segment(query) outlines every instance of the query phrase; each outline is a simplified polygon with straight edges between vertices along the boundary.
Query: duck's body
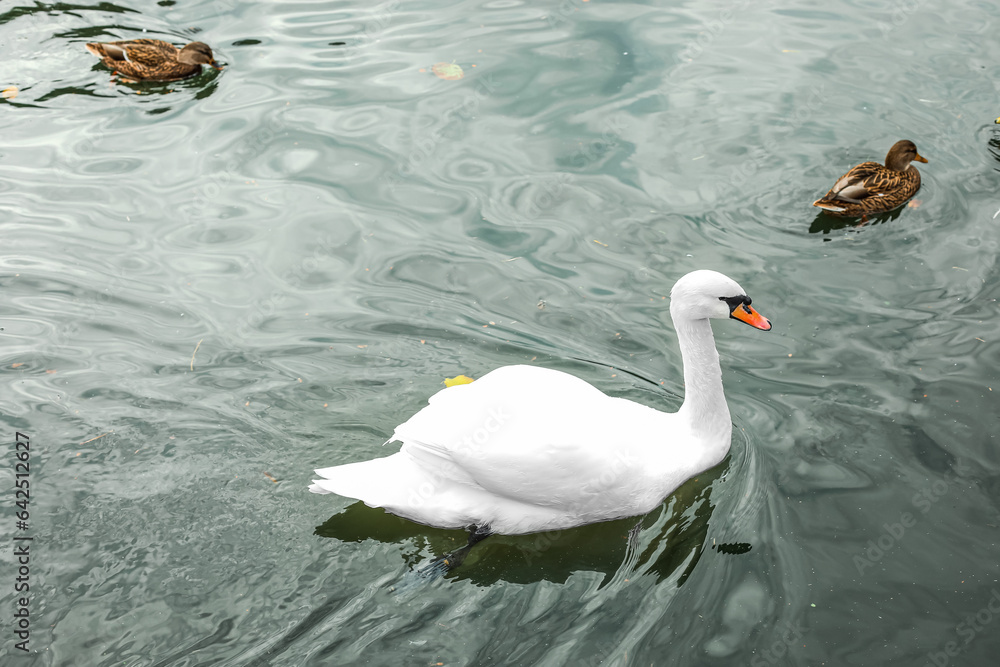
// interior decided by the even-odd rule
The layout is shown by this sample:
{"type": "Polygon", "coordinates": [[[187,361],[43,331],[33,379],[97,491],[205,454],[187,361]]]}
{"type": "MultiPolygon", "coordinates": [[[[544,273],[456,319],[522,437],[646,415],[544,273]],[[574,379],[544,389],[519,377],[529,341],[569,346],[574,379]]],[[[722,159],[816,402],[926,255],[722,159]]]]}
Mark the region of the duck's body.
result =
{"type": "Polygon", "coordinates": [[[721,462],[729,450],[732,425],[721,382],[721,370],[708,317],[734,317],[766,331],[771,325],[750,307],[750,300],[734,281],[712,271],[697,271],[679,280],[672,293],[671,310],[683,356],[686,398],[678,413],[666,413],[620,398],[609,397],[581,379],[559,371],[527,366],[500,367],[470,384],[449,387],[432,396],[427,406],[395,429],[392,439],[403,442],[400,452],[384,458],[321,469],[309,490],[318,493],[337,493],[418,522],[442,528],[474,527],[482,533],[519,534],[558,529],[647,513],[687,479],[721,462]]]}
{"type": "Polygon", "coordinates": [[[821,208],[834,215],[850,217],[858,217],[885,212],[900,206],[914,196],[921,186],[920,172],[912,165],[911,161],[928,162],[918,154],[915,145],[910,141],[902,140],[893,145],[886,157],[885,166],[875,162],[866,162],[854,167],[841,177],[825,196],[814,202],[813,206],[821,208]]]}
{"type": "Polygon", "coordinates": [[[87,43],[85,48],[102,59],[103,64],[129,79],[140,80],[171,81],[191,77],[200,73],[202,63],[217,69],[222,69],[215,62],[211,47],[201,42],[193,42],[180,49],[167,42],[154,39],[136,39],[132,40],[104,43],[87,43]]]}

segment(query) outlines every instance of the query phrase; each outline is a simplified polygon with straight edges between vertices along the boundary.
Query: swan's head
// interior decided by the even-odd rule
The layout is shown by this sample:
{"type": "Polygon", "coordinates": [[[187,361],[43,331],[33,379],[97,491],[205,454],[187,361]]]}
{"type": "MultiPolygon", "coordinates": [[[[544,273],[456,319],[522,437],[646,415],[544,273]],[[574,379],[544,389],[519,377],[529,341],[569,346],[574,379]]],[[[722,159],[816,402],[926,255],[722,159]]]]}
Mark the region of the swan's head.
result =
{"type": "Polygon", "coordinates": [[[712,318],[719,319],[736,319],[764,331],[770,330],[771,326],[770,322],[751,307],[751,300],[741,286],[730,278],[720,273],[709,270],[699,270],[687,274],[677,281],[671,291],[671,300],[670,309],[672,320],[692,320],[712,318]]]}

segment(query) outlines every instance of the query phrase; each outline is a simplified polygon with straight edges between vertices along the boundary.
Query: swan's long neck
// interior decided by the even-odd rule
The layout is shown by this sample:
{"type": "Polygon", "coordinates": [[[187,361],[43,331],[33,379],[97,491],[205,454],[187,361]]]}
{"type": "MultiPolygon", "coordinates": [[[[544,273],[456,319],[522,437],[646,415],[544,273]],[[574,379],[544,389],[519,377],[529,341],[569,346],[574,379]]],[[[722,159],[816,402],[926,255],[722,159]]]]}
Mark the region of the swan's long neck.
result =
{"type": "Polygon", "coordinates": [[[709,319],[674,319],[682,357],[685,386],[685,397],[679,413],[687,422],[693,433],[702,440],[706,449],[703,453],[705,462],[709,467],[722,459],[728,451],[731,437],[732,422],[724,394],[720,363],[709,319]]]}

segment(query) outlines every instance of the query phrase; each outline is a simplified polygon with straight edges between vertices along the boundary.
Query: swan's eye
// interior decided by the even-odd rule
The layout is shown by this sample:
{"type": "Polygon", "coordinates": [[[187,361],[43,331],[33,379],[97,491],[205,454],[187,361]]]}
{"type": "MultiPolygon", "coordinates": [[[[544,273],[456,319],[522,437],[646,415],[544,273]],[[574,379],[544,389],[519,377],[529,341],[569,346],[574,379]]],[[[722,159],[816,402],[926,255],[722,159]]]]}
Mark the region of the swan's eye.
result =
{"type": "Polygon", "coordinates": [[[752,302],[751,298],[745,295],[739,295],[741,296],[727,297],[719,297],[719,300],[726,302],[732,312],[741,305],[745,305],[749,306],[752,302]]]}

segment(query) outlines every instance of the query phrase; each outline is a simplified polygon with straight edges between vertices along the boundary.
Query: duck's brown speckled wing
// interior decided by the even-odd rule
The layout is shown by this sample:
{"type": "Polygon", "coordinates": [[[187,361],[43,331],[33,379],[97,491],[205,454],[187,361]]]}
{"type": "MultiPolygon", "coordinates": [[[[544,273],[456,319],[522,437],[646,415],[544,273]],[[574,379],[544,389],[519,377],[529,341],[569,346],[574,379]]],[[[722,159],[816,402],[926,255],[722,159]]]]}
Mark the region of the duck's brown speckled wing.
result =
{"type": "Polygon", "coordinates": [[[167,63],[176,61],[179,50],[171,44],[159,40],[149,39],[138,39],[129,41],[109,43],[113,46],[124,50],[127,61],[137,67],[153,69],[162,66],[167,63]]]}
{"type": "Polygon", "coordinates": [[[866,197],[877,196],[880,192],[884,193],[885,177],[879,172],[885,172],[886,168],[876,162],[863,162],[839,178],[823,199],[839,199],[856,204],[866,197]]]}

